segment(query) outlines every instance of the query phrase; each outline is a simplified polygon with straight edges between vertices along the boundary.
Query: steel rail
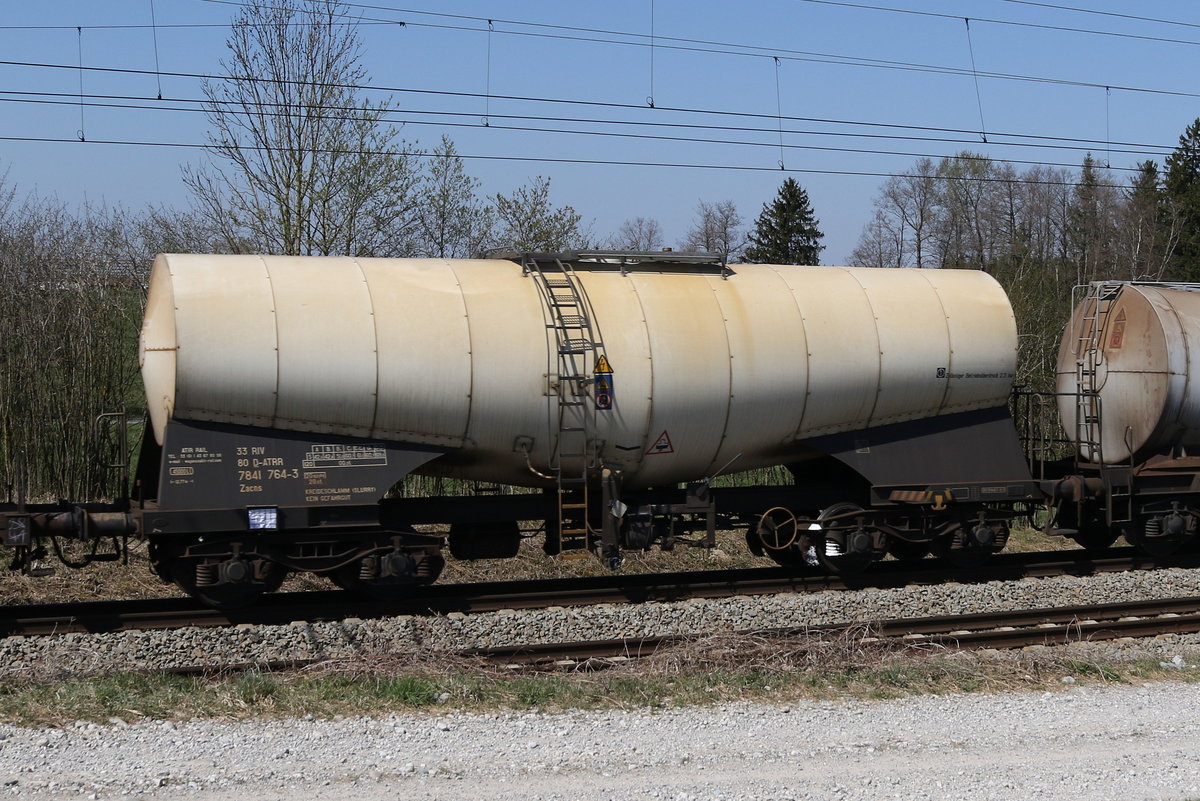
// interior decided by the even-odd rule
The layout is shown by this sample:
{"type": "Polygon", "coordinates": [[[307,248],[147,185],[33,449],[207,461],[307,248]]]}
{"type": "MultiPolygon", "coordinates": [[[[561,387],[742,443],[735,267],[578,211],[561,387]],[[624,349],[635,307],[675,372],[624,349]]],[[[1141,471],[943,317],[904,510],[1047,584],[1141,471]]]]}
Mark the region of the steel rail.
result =
{"type": "Polygon", "coordinates": [[[268,594],[250,608],[232,611],[213,610],[188,597],[0,607],[0,636],[30,636],[74,632],[108,632],[132,629],[161,629],[249,624],[264,625],[377,618],[401,615],[424,615],[640,602],[876,588],[881,589],[950,583],[972,583],[1063,575],[1077,576],[1176,567],[1200,567],[1200,552],[1153,558],[1126,547],[1095,556],[1079,550],[995,555],[979,568],[963,569],[930,558],[916,562],[887,561],[862,574],[850,577],[800,574],[786,568],[758,568],[655,574],[637,574],[563,579],[434,585],[417,589],[411,598],[387,602],[356,599],[340,590],[268,594]]]}
{"type": "MultiPolygon", "coordinates": [[[[739,631],[734,634],[787,641],[805,637],[825,638],[860,631],[862,641],[898,640],[917,646],[976,649],[1014,649],[1037,645],[1053,645],[1108,640],[1125,637],[1147,637],[1167,633],[1200,633],[1200,597],[1182,598],[933,617],[892,619],[873,623],[852,623],[796,628],[739,631]]],[[[706,634],[630,638],[572,643],[554,643],[474,649],[460,653],[464,656],[510,665],[592,669],[619,662],[647,657],[661,649],[702,640],[706,634]]]]}

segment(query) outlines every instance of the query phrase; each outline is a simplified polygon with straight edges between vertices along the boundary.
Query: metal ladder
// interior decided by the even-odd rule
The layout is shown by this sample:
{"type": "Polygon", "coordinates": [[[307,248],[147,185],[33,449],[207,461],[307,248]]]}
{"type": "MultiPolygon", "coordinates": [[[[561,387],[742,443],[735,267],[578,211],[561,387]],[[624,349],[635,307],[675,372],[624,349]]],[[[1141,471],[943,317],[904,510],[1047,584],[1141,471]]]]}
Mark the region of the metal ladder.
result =
{"type": "Polygon", "coordinates": [[[1123,285],[1116,283],[1094,282],[1088,286],[1083,302],[1084,315],[1081,320],[1076,346],[1076,384],[1077,388],[1075,430],[1076,438],[1081,454],[1094,463],[1103,464],[1100,399],[1098,383],[1098,370],[1103,354],[1101,338],[1109,309],[1123,285]]]}
{"type": "Polygon", "coordinates": [[[589,494],[589,471],[595,464],[594,420],[595,410],[589,391],[592,371],[600,351],[583,288],[569,263],[559,258],[535,258],[527,255],[522,261],[523,272],[534,280],[548,312],[547,328],[554,332],[553,375],[548,375],[556,405],[555,419],[557,428],[554,448],[550,455],[549,469],[557,484],[557,527],[547,531],[547,551],[569,557],[588,556],[591,542],[588,520],[589,494]]]}

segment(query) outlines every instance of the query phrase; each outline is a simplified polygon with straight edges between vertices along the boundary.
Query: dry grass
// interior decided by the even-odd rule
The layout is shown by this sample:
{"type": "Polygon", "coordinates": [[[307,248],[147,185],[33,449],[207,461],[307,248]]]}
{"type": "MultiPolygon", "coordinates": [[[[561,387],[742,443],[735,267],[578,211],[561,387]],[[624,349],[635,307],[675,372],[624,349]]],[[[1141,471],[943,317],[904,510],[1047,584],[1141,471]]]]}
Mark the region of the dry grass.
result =
{"type": "MultiPolygon", "coordinates": [[[[0,604],[11,605],[181,596],[182,592],[176,586],[162,583],[150,568],[145,542],[130,542],[129,565],[118,562],[100,562],[78,570],[65,567],[52,560],[46,560],[46,566],[56,568],[55,574],[47,577],[30,577],[14,571],[0,570],[0,604]]],[[[8,555],[0,548],[0,558],[7,560],[8,555]]]]}
{"type": "Polygon", "coordinates": [[[1026,526],[1017,526],[1012,529],[1004,550],[1008,552],[1025,552],[1046,551],[1077,550],[1082,547],[1072,539],[1064,537],[1048,537],[1039,530],[1026,526]]]}
{"type": "MultiPolygon", "coordinates": [[[[428,653],[414,656],[378,655],[322,663],[305,669],[274,673],[256,671],[200,677],[124,675],[58,682],[28,680],[0,682],[0,721],[24,725],[59,725],[73,720],[231,718],[271,716],[381,715],[396,712],[606,709],[658,709],[738,701],[791,705],[807,700],[876,699],[922,694],[1061,689],[1066,675],[1079,684],[1139,683],[1152,680],[1200,681],[1200,669],[1165,667],[1156,659],[1118,660],[1081,659],[1068,648],[1007,653],[961,652],[874,639],[868,626],[830,638],[814,635],[782,639],[721,635],[697,638],[643,660],[602,670],[546,671],[514,670],[450,656],[428,653]]],[[[1200,654],[1188,653],[1185,664],[1194,666],[1200,654]]]]}
{"type": "MultiPolygon", "coordinates": [[[[456,583],[478,581],[496,581],[579,576],[612,575],[596,557],[568,558],[547,556],[542,549],[540,536],[523,540],[517,556],[513,559],[462,561],[449,559],[440,583],[456,583]]],[[[664,552],[656,548],[649,551],[625,551],[621,573],[635,574],[776,566],[771,559],[755,556],[747,550],[744,531],[718,531],[715,550],[678,544],[673,551],[664,552]]]]}

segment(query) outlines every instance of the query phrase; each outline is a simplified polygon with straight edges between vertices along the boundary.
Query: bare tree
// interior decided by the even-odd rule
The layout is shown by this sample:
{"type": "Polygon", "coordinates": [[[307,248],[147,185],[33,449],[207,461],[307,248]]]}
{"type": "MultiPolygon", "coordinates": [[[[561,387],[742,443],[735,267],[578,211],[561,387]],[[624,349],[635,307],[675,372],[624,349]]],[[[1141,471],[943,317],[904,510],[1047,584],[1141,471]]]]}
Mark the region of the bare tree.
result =
{"type": "Polygon", "coordinates": [[[360,96],[368,75],[360,63],[361,49],[356,29],[338,0],[257,0],[241,9],[228,40],[229,58],[221,63],[226,77],[203,83],[206,113],[212,128],[208,136],[211,164],[206,168],[186,168],[183,176],[201,210],[231,250],[255,249],[287,254],[402,255],[410,251],[416,224],[414,186],[417,180],[414,156],[383,120],[390,107],[387,102],[373,103],[360,96]]]}
{"type": "Polygon", "coordinates": [[[884,190],[884,195],[894,208],[899,224],[910,233],[902,238],[906,243],[909,256],[907,263],[916,268],[929,267],[930,250],[929,243],[932,237],[934,211],[940,195],[933,162],[926,158],[918,161],[912,170],[898,178],[890,179],[884,190]]]}
{"type": "Polygon", "coordinates": [[[890,216],[887,209],[879,206],[878,201],[874,215],[861,232],[859,240],[850,256],[850,265],[858,267],[883,268],[888,267],[894,268],[908,266],[903,263],[905,251],[905,230],[894,217],[890,216]]]}
{"type": "Polygon", "coordinates": [[[695,220],[685,239],[679,244],[682,250],[725,254],[728,261],[736,261],[740,259],[747,240],[742,218],[732,200],[727,200],[714,203],[700,201],[697,206],[695,220]]]}
{"type": "Polygon", "coordinates": [[[652,218],[639,217],[628,219],[622,223],[616,234],[611,237],[609,241],[612,248],[617,250],[652,251],[660,249],[665,242],[659,222],[652,218]]]}
{"type": "Polygon", "coordinates": [[[481,251],[493,228],[495,215],[494,209],[478,196],[479,181],[467,175],[463,163],[452,140],[444,136],[439,146],[430,154],[431,160],[427,171],[422,178],[419,194],[420,202],[418,212],[420,231],[417,251],[419,255],[446,258],[459,258],[472,257],[481,251]]]}
{"type": "MultiPolygon", "coordinates": [[[[59,201],[30,197],[17,201],[11,188],[0,181],[0,279],[6,291],[0,295],[0,467],[9,497],[21,494],[31,501],[60,497],[84,500],[111,497],[121,491],[112,480],[116,475],[103,470],[92,423],[99,414],[142,402],[137,386],[136,343],[148,258],[129,261],[129,214],[120,209],[86,208],[76,214],[59,201]]],[[[102,461],[111,463],[121,454],[105,453],[102,461]]]]}
{"type": "Polygon", "coordinates": [[[987,264],[995,249],[993,202],[995,198],[990,191],[993,175],[993,162],[984,156],[965,151],[954,157],[942,159],[938,166],[938,174],[943,180],[939,199],[940,213],[934,235],[936,254],[942,267],[972,268],[981,269],[987,264]]]}
{"type": "Polygon", "coordinates": [[[520,251],[538,251],[555,252],[587,247],[587,235],[580,227],[582,216],[570,206],[555,207],[550,201],[550,179],[538,176],[527,186],[520,187],[508,196],[497,194],[494,199],[498,225],[493,245],[500,249],[520,251]]]}

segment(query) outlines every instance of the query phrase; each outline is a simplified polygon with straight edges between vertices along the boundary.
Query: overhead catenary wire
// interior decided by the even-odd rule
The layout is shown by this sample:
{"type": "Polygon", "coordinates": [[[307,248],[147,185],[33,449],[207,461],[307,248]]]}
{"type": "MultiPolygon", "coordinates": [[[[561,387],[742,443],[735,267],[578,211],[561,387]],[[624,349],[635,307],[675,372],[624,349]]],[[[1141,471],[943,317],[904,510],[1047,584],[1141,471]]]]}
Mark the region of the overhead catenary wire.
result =
{"type": "Polygon", "coordinates": [[[82,58],[82,28],[77,27],[77,37],[78,59],[79,63],[78,82],[79,129],[77,131],[77,136],[80,141],[85,141],[84,118],[84,84],[82,58]]]}
{"type": "MultiPolygon", "coordinates": [[[[455,158],[474,160],[646,168],[671,168],[755,172],[779,172],[779,166],[766,166],[708,163],[636,161],[627,160],[456,153],[455,158]]],[[[1068,187],[1080,186],[1078,181],[1004,176],[963,176],[941,175],[935,173],[927,176],[916,176],[947,181],[970,181],[982,183],[1016,184],[1068,187]]],[[[784,172],[802,174],[884,178],[913,177],[912,172],[898,172],[787,167],[784,172]]],[[[196,149],[210,149],[211,144],[197,143],[91,139],[82,144],[145,147],[196,149]]],[[[0,141],[66,144],[81,144],[79,141],[67,138],[0,136],[0,141]]],[[[308,152],[344,155],[378,155],[381,151],[315,149],[308,152]]],[[[429,153],[422,151],[397,151],[395,155],[419,158],[445,158],[445,154],[429,153]]],[[[1093,183],[1088,186],[1115,189],[1125,189],[1121,184],[1093,183]]],[[[244,145],[243,150],[269,151],[270,147],[258,145],[244,145]]]]}
{"type": "Polygon", "coordinates": [[[483,119],[483,125],[488,126],[491,108],[491,84],[492,62],[492,35],[494,31],[493,20],[488,20],[486,47],[485,90],[485,113],[483,119]]]}
{"type": "MultiPolygon", "coordinates": [[[[869,57],[822,53],[784,48],[665,36],[655,33],[654,48],[691,52],[798,61],[858,67],[972,77],[972,70],[948,65],[934,65],[869,57]]],[[[497,34],[650,48],[648,36],[642,33],[540,23],[405,9],[357,3],[345,3],[348,7],[386,10],[400,13],[477,21],[481,27],[474,27],[414,22],[410,20],[393,20],[347,17],[346,26],[400,25],[477,33],[486,29],[488,23],[594,33],[598,35],[626,37],[619,40],[505,29],[495,30],[497,34]]],[[[1119,85],[1014,73],[980,72],[978,76],[990,79],[1039,83],[1074,87],[1109,88],[1116,91],[1184,97],[1200,97],[1200,93],[1162,88],[1119,85]]],[[[229,24],[161,24],[159,28],[228,28],[229,24]]],[[[94,30],[116,30],[145,28],[150,26],[130,24],[82,26],[94,30]]],[[[68,26],[0,26],[0,30],[60,30],[68,26]]],[[[239,0],[201,0],[205,2],[242,7],[248,4],[239,0]]],[[[902,11],[902,9],[844,4],[884,11],[902,11]]],[[[934,15],[957,19],[949,15],[934,15]]],[[[1197,46],[1200,42],[1185,42],[1197,46]]]]}
{"type": "MultiPolygon", "coordinates": [[[[793,115],[784,115],[783,119],[792,122],[859,127],[876,130],[913,131],[959,134],[978,134],[971,129],[947,127],[793,115]]],[[[645,107],[638,104],[563,98],[491,94],[492,99],[526,103],[621,110],[644,111],[645,107]]],[[[332,84],[339,88],[386,93],[455,98],[478,98],[482,95],[477,92],[345,84],[332,84]]],[[[688,107],[659,107],[658,111],[669,111],[688,116],[708,115],[719,118],[739,118],[774,122],[777,115],[769,113],[688,107]]],[[[1105,144],[1105,140],[1012,132],[992,132],[996,135],[1020,141],[1008,144],[1024,146],[1039,142],[1079,143],[1074,149],[1105,144]]],[[[165,76],[203,80],[233,80],[260,82],[270,80],[254,76],[226,76],[203,73],[163,72],[165,76]]],[[[0,61],[0,65],[10,65],[75,70],[76,66],[36,62],[0,61]]],[[[83,66],[83,70],[140,75],[151,74],[151,71],[125,68],[83,66]]],[[[1119,142],[1113,143],[1146,150],[1161,148],[1169,152],[1171,146],[1142,143],[1119,142]]],[[[857,132],[825,131],[824,135],[859,136],[857,132]]],[[[873,137],[903,139],[903,135],[886,134],[873,137]]]]}
{"type": "MultiPolygon", "coordinates": [[[[774,134],[779,129],[763,127],[570,117],[524,114],[493,114],[494,119],[521,120],[645,128],[740,132],[774,134]]],[[[197,99],[166,98],[168,104],[191,103],[188,107],[154,105],[151,98],[143,96],[90,95],[93,101],[147,101],[148,105],[125,102],[92,102],[88,105],[102,108],[207,113],[204,104],[214,101],[197,99]]],[[[924,142],[971,145],[975,143],[975,138],[960,138],[783,128],[782,133],[819,137],[924,142]]],[[[389,110],[382,120],[390,123],[412,125],[437,125],[451,127],[476,127],[473,123],[417,120],[411,115],[472,118],[472,112],[404,108],[389,110]]],[[[1078,152],[1089,149],[1090,145],[1106,145],[1103,141],[1079,140],[1079,145],[1041,142],[1007,142],[994,138],[990,145],[1078,152]]],[[[65,96],[61,93],[34,93],[0,89],[0,102],[60,105],[68,101],[52,99],[65,96]],[[2,97],[7,94],[26,96],[2,97]]],[[[657,138],[675,141],[743,145],[759,145],[763,142],[740,140],[716,140],[698,137],[656,137],[619,133],[615,135],[633,138],[657,138]]],[[[853,153],[906,156],[935,156],[939,154],[917,154],[901,151],[863,148],[839,148],[797,145],[784,145],[797,148],[840,150],[853,153]]],[[[1164,155],[1171,152],[1171,146],[1127,143],[1128,147],[1114,152],[1136,155],[1164,155]]],[[[525,125],[498,126],[489,122],[489,127],[505,130],[599,135],[603,132],[541,128],[525,125]]],[[[1017,163],[1046,166],[1077,166],[1055,162],[1016,160],[988,157],[999,163],[1017,163]]],[[[328,119],[350,119],[342,115],[358,111],[351,108],[327,108],[328,119]]],[[[280,104],[259,104],[263,107],[281,108],[280,104]]],[[[1113,168],[1119,170],[1136,168],[1113,168]]]]}
{"type": "Polygon", "coordinates": [[[1178,20],[1174,20],[1136,15],[1127,13],[1109,11],[1098,9],[1089,9],[1044,2],[1039,2],[1035,0],[1000,0],[1006,3],[1073,12],[1083,14],[1103,16],[1135,21],[1194,28],[1200,29],[1200,23],[1195,23],[1178,20]]]}
{"type": "MultiPolygon", "coordinates": [[[[831,137],[868,137],[876,139],[939,141],[969,144],[968,140],[954,140],[948,137],[918,136],[896,133],[896,131],[960,132],[960,129],[904,125],[868,120],[852,120],[790,116],[783,116],[778,87],[780,60],[789,56],[766,56],[769,49],[761,48],[763,52],[749,53],[732,53],[736,55],[753,55],[759,57],[771,57],[776,67],[776,111],[774,115],[729,110],[680,107],[660,109],[682,115],[701,115],[720,116],[750,120],[774,118],[780,156],[779,167],[783,168],[784,143],[783,138],[785,119],[791,122],[805,122],[831,126],[873,128],[878,133],[868,133],[860,130],[802,131],[805,135],[831,137]]],[[[1048,137],[1035,134],[1016,133],[995,135],[1006,136],[1019,141],[993,143],[988,141],[982,115],[982,105],[978,90],[979,75],[993,75],[988,73],[979,73],[975,66],[972,51],[972,68],[969,72],[955,68],[933,67],[926,65],[906,65],[901,62],[887,63],[882,60],[861,59],[846,63],[856,66],[884,66],[963,75],[972,74],[975,78],[983,139],[985,143],[1016,147],[1052,147],[1057,149],[1081,151],[1090,147],[1096,140],[1074,137],[1048,137]]],[[[696,137],[651,135],[612,131],[582,131],[543,127],[521,126],[502,126],[506,129],[561,134],[651,139],[666,141],[743,146],[763,146],[761,142],[696,137]]],[[[560,98],[492,95],[490,83],[490,46],[491,34],[494,29],[494,20],[487,20],[489,40],[488,77],[485,93],[486,113],[483,124],[488,125],[492,116],[491,101],[493,97],[508,101],[541,104],[567,104],[614,109],[628,109],[645,108],[634,104],[614,103],[560,98]]],[[[858,148],[815,145],[787,144],[787,148],[876,155],[886,155],[928,158],[943,158],[960,154],[930,153],[916,153],[876,148],[858,148]]],[[[457,127],[475,127],[468,123],[454,123],[443,120],[436,123],[426,120],[411,119],[412,115],[427,116],[441,115],[462,116],[460,112],[448,112],[440,110],[415,110],[407,109],[400,112],[411,118],[392,121],[401,124],[432,125],[436,124],[457,127]]],[[[447,97],[471,97],[473,93],[366,86],[351,87],[367,91],[419,93],[447,97]]],[[[114,72],[143,73],[154,74],[160,83],[164,75],[179,75],[207,80],[225,80],[229,76],[205,75],[189,75],[178,73],[164,73],[157,63],[154,71],[145,71],[86,67],[114,72]]],[[[656,124],[687,130],[707,129],[738,130],[757,132],[762,129],[746,126],[702,126],[690,123],[670,122],[656,124]]],[[[587,119],[575,118],[572,122],[597,126],[646,125],[646,120],[587,119]]],[[[1077,165],[1056,162],[994,158],[990,160],[1000,163],[1024,164],[1054,167],[1073,167],[1077,165]]],[[[1167,152],[1171,149],[1164,145],[1143,145],[1143,149],[1126,151],[1147,155],[1152,153],[1167,152]]],[[[807,170],[807,172],[828,172],[836,174],[862,174],[866,175],[891,174],[849,170],[807,170]]],[[[83,105],[82,76],[84,69],[81,51],[77,68],[80,72],[81,84],[79,98],[81,113],[81,126],[80,133],[82,139],[82,111],[83,105]]],[[[555,119],[541,115],[499,115],[498,118],[513,119],[555,119]]],[[[1111,131],[1106,129],[1105,145],[1107,153],[1112,151],[1111,131]]],[[[753,165],[723,165],[722,168],[736,169],[744,166],[749,169],[758,169],[753,165]]],[[[1145,90],[1167,93],[1200,96],[1193,93],[1175,92],[1171,90],[1145,90]]],[[[652,162],[661,166],[705,166],[685,164],[652,162]]],[[[528,23],[546,28],[565,29],[571,26],[554,26],[536,23],[528,23]]],[[[657,39],[654,34],[652,13],[650,44],[652,48],[657,39]]],[[[608,39],[609,44],[640,44],[645,47],[647,43],[613,41],[608,39]]],[[[400,25],[412,24],[398,19],[382,23],[400,25]]],[[[229,5],[246,5],[224,0],[208,0],[214,2],[219,1],[229,5]]],[[[1092,85],[1085,82],[1063,82],[1073,85],[1092,85]]],[[[570,39],[575,38],[546,34],[554,38],[570,39]]],[[[519,160],[539,160],[535,158],[512,157],[519,160]]],[[[576,160],[581,163],[593,163],[592,159],[576,160]]],[[[1006,76],[995,74],[999,77],[1020,78],[1028,76],[1006,76]]],[[[449,16],[435,12],[412,12],[449,16]]],[[[497,31],[504,33],[528,34],[524,32],[497,31]]],[[[351,4],[357,7],[369,7],[364,4],[351,4]]],[[[32,65],[23,65],[54,67],[60,65],[32,65]]],[[[468,30],[478,29],[460,27],[455,29],[468,30]]],[[[812,60],[808,56],[796,60],[812,60]]],[[[1109,94],[1113,87],[1104,87],[1109,94]]],[[[1124,143],[1134,148],[1136,143],[1124,143]]],[[[481,154],[478,158],[493,158],[481,154]]],[[[394,11],[385,7],[369,6],[394,11]]],[[[1046,79],[1050,82],[1059,82],[1054,79],[1046,79]]],[[[25,102],[18,98],[14,102],[25,102]]],[[[635,35],[619,33],[623,36],[635,35]]],[[[860,4],[846,3],[854,6],[860,4]]],[[[556,161],[573,161],[560,159],[556,161]]]]}
{"type": "MultiPolygon", "coordinates": [[[[999,25],[1107,37],[1121,38],[1144,41],[1192,46],[1200,46],[1200,41],[1130,33],[1082,28],[1074,26],[1058,25],[992,18],[972,17],[977,22],[999,25]]],[[[792,0],[795,2],[852,8],[856,9],[952,20],[962,18],[956,14],[882,6],[853,2],[849,0],[792,0]]],[[[207,0],[213,3],[220,0],[207,0]]]]}
{"type": "MultiPolygon", "coordinates": [[[[1076,168],[1078,163],[1056,162],[1027,159],[1013,159],[960,152],[954,153],[934,153],[825,145],[707,138],[694,136],[689,137],[634,133],[618,131],[598,131],[511,125],[499,125],[489,120],[478,123],[416,120],[407,116],[402,120],[382,118],[383,122],[395,125],[429,125],[444,128],[475,128],[486,127],[500,130],[584,136],[601,136],[622,139],[636,139],[657,141],[751,147],[779,147],[781,155],[779,163],[783,169],[783,149],[808,151],[934,159],[953,158],[987,161],[998,164],[1063,168],[1076,168]]],[[[94,103],[89,105],[102,108],[131,108],[205,113],[206,109],[199,105],[188,108],[155,109],[149,106],[128,106],[124,104],[94,103]]],[[[354,109],[326,109],[325,119],[358,119],[341,115],[337,112],[351,113],[354,109]]],[[[39,102],[50,104],[66,102],[50,100],[28,100],[0,97],[0,102],[39,102]]],[[[283,110],[269,111],[260,109],[265,116],[287,116],[290,112],[283,110]]],[[[1109,169],[1116,171],[1138,172],[1138,167],[1117,167],[1109,169]]],[[[971,144],[970,140],[947,140],[953,143],[971,144]]],[[[804,133],[817,136],[828,135],[812,131],[804,133]]],[[[1125,151],[1146,156],[1145,151],[1125,151]]],[[[444,114],[447,112],[416,112],[428,114],[444,114]]],[[[470,116],[464,113],[454,112],[454,116],[470,116]]],[[[619,121],[606,121],[612,124],[625,125],[619,121]]],[[[1083,148],[1072,147],[1067,149],[1077,151],[1083,148]]],[[[753,129],[765,133],[768,129],[753,129]]],[[[580,120],[584,122],[597,122],[593,120],[580,120]]]]}
{"type": "Polygon", "coordinates": [[[984,121],[984,117],[982,99],[978,71],[977,71],[973,45],[970,28],[970,18],[964,18],[967,39],[971,65],[971,69],[973,76],[980,123],[980,133],[983,143],[987,143],[986,125],[984,121]]]}
{"type": "Polygon", "coordinates": [[[149,0],[151,19],[153,50],[158,93],[158,99],[162,100],[161,65],[159,57],[158,40],[158,31],[155,18],[155,0],[149,0]]]}
{"type": "Polygon", "coordinates": [[[778,125],[779,165],[781,170],[785,168],[782,107],[781,103],[780,78],[781,65],[778,59],[774,60],[775,93],[778,125]]]}
{"type": "Polygon", "coordinates": [[[649,94],[647,98],[647,105],[652,109],[655,105],[655,87],[654,83],[655,79],[655,0],[650,0],[650,10],[649,28],[650,32],[649,51],[649,94]]]}
{"type": "MultiPolygon", "coordinates": [[[[1100,36],[1135,39],[1200,46],[1200,41],[1176,39],[1078,27],[993,18],[973,17],[978,21],[992,24],[1100,36]]],[[[874,5],[843,0],[793,0],[800,2],[884,12],[889,12],[944,19],[957,20],[962,17],[958,14],[934,12],[874,5]]],[[[475,21],[480,21],[480,17],[474,15],[437,12],[344,0],[343,5],[352,9],[475,21]]],[[[559,24],[504,20],[508,23],[536,28],[595,33],[608,33],[635,37],[639,34],[559,24]]],[[[1200,27],[1190,23],[1158,19],[1030,2],[1029,5],[1041,5],[1062,10],[1077,11],[1190,27],[1200,27]]],[[[245,7],[250,4],[245,0],[200,0],[212,4],[245,7]]],[[[663,37],[675,41],[687,41],[704,42],[704,40],[663,37]]],[[[377,18],[364,18],[373,22],[388,22],[377,18]]]]}

